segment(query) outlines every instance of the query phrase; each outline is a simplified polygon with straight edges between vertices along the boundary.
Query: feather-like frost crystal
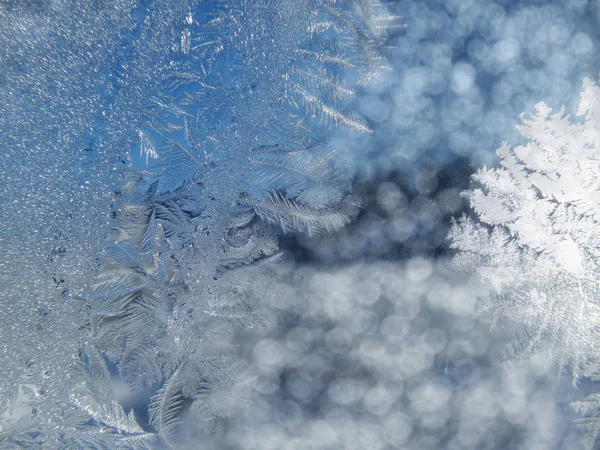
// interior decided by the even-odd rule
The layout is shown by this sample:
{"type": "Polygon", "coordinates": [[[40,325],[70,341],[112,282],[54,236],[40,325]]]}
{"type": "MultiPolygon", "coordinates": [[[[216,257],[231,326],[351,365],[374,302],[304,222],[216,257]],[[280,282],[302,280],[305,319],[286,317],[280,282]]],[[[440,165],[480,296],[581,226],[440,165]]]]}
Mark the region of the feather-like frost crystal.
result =
{"type": "MultiPolygon", "coordinates": [[[[570,369],[575,384],[582,377],[597,378],[600,368],[600,281],[598,277],[600,256],[600,163],[598,147],[600,135],[600,87],[585,78],[576,120],[563,111],[553,112],[543,103],[538,104],[533,115],[522,115],[517,130],[526,143],[515,147],[504,144],[497,150],[499,167],[481,169],[473,177],[476,187],[465,193],[474,214],[455,221],[449,236],[452,246],[457,252],[453,262],[457,269],[475,273],[492,287],[491,295],[479,304],[479,314],[495,323],[519,327],[523,330],[518,339],[504,354],[507,360],[528,356],[544,348],[561,369],[570,369]]],[[[599,427],[597,393],[576,404],[576,408],[589,417],[579,422],[590,433],[588,444],[591,449],[599,427]]]]}
{"type": "Polygon", "coordinates": [[[366,122],[351,110],[355,84],[365,84],[386,68],[386,54],[398,32],[396,21],[379,2],[320,0],[282,1],[277,0],[138,2],[133,0],[87,1],[60,0],[53,2],[0,2],[0,74],[0,93],[7,108],[0,119],[1,146],[0,173],[20,173],[0,188],[3,215],[0,311],[0,445],[4,448],[156,448],[158,437],[164,445],[180,449],[182,416],[191,417],[206,433],[224,431],[249,412],[255,377],[234,354],[233,333],[276,325],[281,318],[303,313],[298,276],[283,265],[277,237],[279,232],[312,234],[337,231],[355,217],[359,206],[350,193],[353,172],[341,152],[328,141],[332,128],[351,133],[371,132],[366,122]],[[149,430],[120,405],[111,378],[117,372],[134,389],[155,388],[148,407],[149,430]]]}

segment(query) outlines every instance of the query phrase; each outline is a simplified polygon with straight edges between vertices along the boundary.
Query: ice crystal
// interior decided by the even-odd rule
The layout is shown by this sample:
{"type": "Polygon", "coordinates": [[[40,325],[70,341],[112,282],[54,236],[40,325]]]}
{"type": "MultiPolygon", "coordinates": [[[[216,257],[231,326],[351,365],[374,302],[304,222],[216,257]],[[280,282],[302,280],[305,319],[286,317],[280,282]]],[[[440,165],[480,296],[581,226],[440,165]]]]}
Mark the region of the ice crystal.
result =
{"type": "MultiPolygon", "coordinates": [[[[572,118],[562,110],[554,113],[543,103],[538,104],[536,113],[530,116],[523,115],[517,129],[527,143],[513,148],[504,143],[497,152],[501,162],[498,168],[480,170],[472,179],[480,186],[466,193],[476,218],[464,217],[455,223],[450,234],[452,247],[458,251],[453,262],[457,268],[476,273],[493,287],[493,294],[480,304],[480,313],[497,323],[524,328],[518,340],[506,353],[507,358],[527,356],[545,347],[561,368],[570,368],[575,384],[580,377],[596,377],[600,368],[600,355],[596,344],[600,336],[600,303],[598,273],[600,226],[600,168],[597,147],[600,130],[599,116],[600,88],[587,78],[584,83],[577,118],[572,118]]],[[[593,395],[586,403],[579,403],[578,408],[587,414],[594,410],[589,405],[597,400],[593,395]]]]}
{"type": "Polygon", "coordinates": [[[0,173],[7,175],[0,188],[4,210],[1,314],[0,441],[6,448],[150,448],[156,438],[117,402],[107,359],[132,388],[158,387],[148,406],[149,424],[168,447],[181,445],[179,426],[185,409],[206,432],[223,431],[246,413],[253,394],[254,376],[234,353],[233,334],[274,324],[303,310],[297,277],[278,248],[278,232],[332,232],[344,226],[356,213],[359,205],[350,192],[352,172],[344,157],[329,141],[330,129],[369,133],[368,124],[350,110],[355,85],[367,83],[386,67],[385,54],[398,30],[397,21],[378,1],[342,2],[332,0],[208,2],[194,0],[170,2],[87,1],[82,4],[65,0],[52,3],[0,4],[1,92],[8,111],[0,119],[3,137],[0,173]]]}

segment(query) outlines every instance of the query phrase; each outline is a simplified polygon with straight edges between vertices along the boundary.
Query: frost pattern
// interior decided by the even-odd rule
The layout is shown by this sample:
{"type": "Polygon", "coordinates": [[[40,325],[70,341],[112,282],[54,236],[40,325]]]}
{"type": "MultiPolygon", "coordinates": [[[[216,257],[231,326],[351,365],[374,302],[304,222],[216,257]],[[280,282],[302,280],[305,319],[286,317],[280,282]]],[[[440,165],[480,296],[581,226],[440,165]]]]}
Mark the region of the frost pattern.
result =
{"type": "MultiPolygon", "coordinates": [[[[454,223],[450,234],[451,246],[458,251],[453,264],[459,269],[476,273],[493,287],[494,294],[481,302],[480,313],[496,323],[525,328],[517,343],[505,352],[508,359],[530,355],[544,346],[560,368],[570,368],[575,384],[580,377],[597,377],[600,367],[600,355],[597,344],[600,338],[600,303],[598,275],[600,256],[600,168],[597,146],[600,136],[600,87],[585,78],[577,118],[572,118],[561,110],[555,114],[543,103],[538,104],[536,114],[522,117],[517,129],[527,143],[513,148],[504,143],[497,151],[500,162],[499,168],[480,170],[472,179],[480,186],[466,193],[477,219],[464,217],[454,223]]],[[[593,431],[589,444],[591,449],[598,428],[597,413],[591,405],[598,402],[596,393],[586,401],[575,405],[581,411],[596,418],[584,422],[586,429],[593,431]]]]}
{"type": "MultiPolygon", "coordinates": [[[[301,282],[278,248],[277,231],[313,234],[339,230],[356,215],[359,205],[350,192],[352,170],[327,139],[331,127],[353,132],[370,132],[366,122],[347,110],[354,93],[351,84],[366,83],[382,69],[389,38],[384,22],[393,20],[377,2],[293,1],[246,1],[189,4],[190,10],[178,17],[168,34],[175,57],[148,95],[135,132],[140,154],[148,163],[119,190],[116,234],[103,255],[103,264],[91,289],[91,323],[94,346],[116,364],[121,376],[134,388],[160,386],[148,405],[150,423],[166,446],[177,448],[182,445],[179,431],[184,414],[205,433],[225,431],[246,415],[253,397],[255,377],[235,354],[234,335],[273,325],[303,312],[303,300],[297,288],[301,282]]],[[[158,35],[156,45],[165,40],[165,35],[158,35]]]]}
{"type": "Polygon", "coordinates": [[[255,378],[235,354],[233,335],[273,324],[303,310],[298,278],[278,248],[277,231],[315,233],[340,229],[355,215],[359,206],[350,193],[352,170],[329,141],[330,129],[369,133],[369,126],[350,110],[355,85],[369,83],[385,66],[385,53],[400,28],[380,3],[330,0],[209,2],[197,1],[152,2],[59,0],[49,3],[10,2],[0,5],[0,90],[8,109],[0,118],[2,140],[0,172],[9,176],[0,186],[0,197],[4,210],[0,239],[6,259],[0,262],[0,311],[4,320],[0,332],[0,445],[4,448],[153,448],[158,439],[120,405],[111,385],[107,357],[132,387],[158,386],[149,404],[149,422],[165,445],[178,448],[178,427],[186,411],[205,433],[222,431],[248,412],[255,378]]]}
{"type": "Polygon", "coordinates": [[[91,280],[98,269],[97,258],[110,231],[111,204],[116,187],[122,182],[117,169],[123,166],[121,152],[110,148],[102,137],[102,112],[110,101],[112,85],[116,80],[114,69],[121,57],[123,32],[133,25],[134,4],[128,1],[106,2],[60,0],[53,2],[0,2],[0,97],[2,101],[0,125],[0,202],[2,209],[0,232],[0,417],[0,446],[4,449],[22,448],[43,449],[72,448],[147,448],[154,439],[116,400],[104,360],[89,344],[89,304],[85,297],[91,280]]]}

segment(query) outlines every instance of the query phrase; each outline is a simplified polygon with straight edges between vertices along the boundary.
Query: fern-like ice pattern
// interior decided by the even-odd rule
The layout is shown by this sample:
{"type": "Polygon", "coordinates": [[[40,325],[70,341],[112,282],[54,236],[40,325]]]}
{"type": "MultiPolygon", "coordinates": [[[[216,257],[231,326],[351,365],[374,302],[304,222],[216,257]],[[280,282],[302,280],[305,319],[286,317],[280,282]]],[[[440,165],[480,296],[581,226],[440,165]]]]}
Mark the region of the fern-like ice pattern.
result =
{"type": "Polygon", "coordinates": [[[234,330],[268,326],[303,309],[294,274],[277,265],[280,259],[275,231],[316,233],[341,229],[356,213],[359,205],[350,195],[351,171],[326,139],[328,126],[359,132],[370,132],[363,120],[345,110],[354,93],[341,79],[355,72],[361,82],[378,71],[387,41],[373,20],[379,18],[376,4],[346,5],[333,2],[243,2],[234,5],[218,4],[191,11],[185,18],[178,50],[184,55],[149,99],[146,117],[139,130],[141,154],[157,160],[147,167],[147,176],[125,187],[120,200],[122,213],[115,244],[107,250],[108,258],[94,287],[92,317],[98,347],[117,363],[121,375],[134,386],[162,384],[149,405],[150,422],[165,444],[176,447],[180,410],[185,402],[206,431],[221,431],[247,413],[255,379],[231,353],[231,337],[234,330]]]}
{"type": "MultiPolygon", "coordinates": [[[[506,143],[497,152],[500,162],[499,168],[480,170],[472,179],[480,186],[466,193],[476,218],[464,217],[455,222],[450,234],[451,246],[458,251],[453,262],[458,269],[474,272],[491,285],[493,294],[481,303],[480,313],[496,322],[525,328],[518,341],[506,353],[507,358],[527,356],[545,347],[562,368],[570,368],[575,384],[580,377],[597,377],[600,369],[600,354],[597,343],[600,339],[600,284],[598,280],[600,225],[600,166],[597,146],[600,138],[600,88],[586,78],[577,114],[581,118],[575,121],[562,111],[554,113],[543,103],[538,104],[535,115],[522,116],[518,131],[528,143],[512,148],[506,143]]],[[[598,395],[594,394],[585,401],[576,403],[576,409],[589,417],[579,423],[590,435],[588,442],[590,449],[600,428],[598,395]]]]}
{"type": "MultiPolygon", "coordinates": [[[[39,175],[58,178],[47,199],[39,194],[40,224],[24,224],[29,231],[43,227],[44,238],[27,239],[10,224],[6,249],[13,259],[3,266],[7,280],[16,279],[15,266],[30,276],[19,295],[9,291],[1,310],[17,325],[2,328],[2,370],[0,374],[0,444],[4,448],[154,448],[158,438],[169,447],[178,448],[183,408],[189,412],[204,433],[224,431],[247,413],[252,400],[254,376],[234,354],[233,334],[275,324],[282,318],[299,314],[304,310],[297,277],[278,247],[278,232],[322,233],[339,230],[353,218],[360,206],[350,191],[352,173],[343,155],[328,140],[331,130],[370,133],[369,125],[350,110],[355,86],[369,83],[385,66],[385,53],[400,25],[378,2],[322,0],[280,1],[242,1],[110,2],[79,7],[66,0],[49,6],[0,6],[6,43],[20,26],[8,26],[14,19],[33,17],[29,30],[49,20],[49,48],[42,39],[16,41],[35,54],[29,60],[63,61],[67,70],[55,66],[31,75],[39,84],[63,92],[65,106],[36,112],[55,118],[46,124],[27,106],[15,106],[32,124],[14,116],[16,144],[51,148],[39,175]],[[132,388],[158,387],[148,406],[150,432],[121,407],[113,390],[107,361],[111,361],[132,388]],[[44,266],[20,261],[19,239],[31,255],[41,240],[51,261],[44,266]],[[39,303],[39,319],[25,320],[32,299],[39,303]],[[34,124],[47,133],[17,141],[34,124]],[[131,146],[141,157],[133,156],[134,170],[125,159],[131,146]],[[82,117],[70,120],[79,102],[82,117]],[[91,67],[109,76],[93,78],[91,67]],[[60,15],[73,9],[77,20],[60,15]],[[72,173],[72,167],[84,167],[80,173],[72,173]],[[48,295],[47,280],[55,287],[48,295]]],[[[37,177],[20,179],[21,188],[31,191],[37,177]]],[[[26,97],[32,88],[20,80],[16,84],[26,97]]],[[[9,189],[4,200],[20,196],[9,189]]],[[[8,77],[16,70],[5,63],[8,77]]]]}

